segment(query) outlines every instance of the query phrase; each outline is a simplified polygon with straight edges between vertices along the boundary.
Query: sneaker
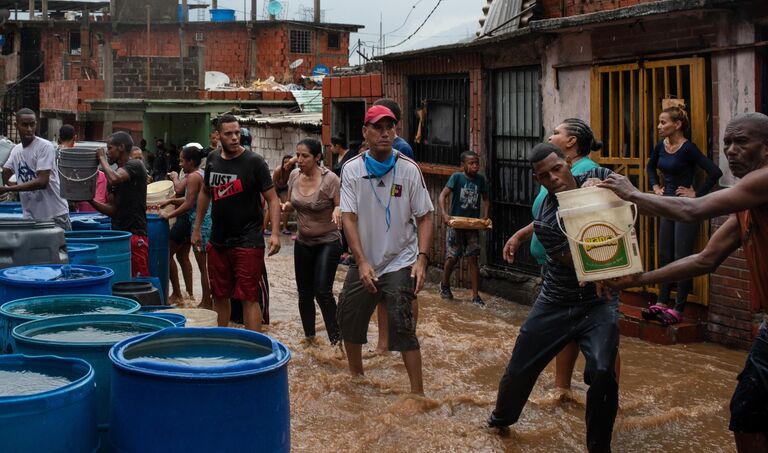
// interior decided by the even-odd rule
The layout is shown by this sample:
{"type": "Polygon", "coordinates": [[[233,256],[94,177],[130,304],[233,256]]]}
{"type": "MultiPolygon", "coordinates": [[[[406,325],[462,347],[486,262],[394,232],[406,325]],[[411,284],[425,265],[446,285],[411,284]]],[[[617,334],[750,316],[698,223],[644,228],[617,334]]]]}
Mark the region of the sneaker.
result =
{"type": "Polygon", "coordinates": [[[272,232],[271,230],[267,229],[265,229],[263,233],[264,236],[271,236],[272,232]]]}
{"type": "Polygon", "coordinates": [[[485,304],[481,297],[478,295],[472,298],[471,302],[480,306],[485,306],[485,304]]]}
{"type": "Polygon", "coordinates": [[[283,235],[291,235],[291,231],[290,230],[286,228],[287,229],[283,229],[282,232],[283,235]]]}
{"type": "Polygon", "coordinates": [[[454,298],[452,292],[450,288],[450,286],[444,286],[441,282],[439,289],[440,297],[443,299],[447,300],[451,300],[454,298]]]}

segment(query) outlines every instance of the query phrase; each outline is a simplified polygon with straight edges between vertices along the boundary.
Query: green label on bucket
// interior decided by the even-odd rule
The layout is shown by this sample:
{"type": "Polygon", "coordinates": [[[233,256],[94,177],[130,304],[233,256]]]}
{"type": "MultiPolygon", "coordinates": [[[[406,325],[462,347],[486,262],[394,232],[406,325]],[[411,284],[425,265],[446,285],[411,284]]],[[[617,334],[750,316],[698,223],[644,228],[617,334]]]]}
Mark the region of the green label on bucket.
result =
{"type": "Polygon", "coordinates": [[[619,236],[615,228],[605,223],[594,223],[585,227],[582,231],[580,240],[587,243],[594,243],[594,246],[586,245],[579,245],[578,247],[580,256],[585,274],[601,271],[619,269],[629,266],[629,257],[627,256],[625,239],[611,240],[619,236]]]}

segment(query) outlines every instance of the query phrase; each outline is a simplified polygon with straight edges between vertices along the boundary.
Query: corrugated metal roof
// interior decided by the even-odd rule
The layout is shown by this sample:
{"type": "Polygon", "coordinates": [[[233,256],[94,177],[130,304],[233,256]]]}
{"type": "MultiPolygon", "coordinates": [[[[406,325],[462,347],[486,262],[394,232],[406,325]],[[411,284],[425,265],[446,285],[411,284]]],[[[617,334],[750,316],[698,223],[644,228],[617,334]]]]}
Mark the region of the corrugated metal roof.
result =
{"type": "Polygon", "coordinates": [[[524,0],[494,0],[491,4],[484,24],[482,30],[482,35],[497,35],[510,32],[518,29],[520,21],[519,13],[521,12],[524,0]]]}
{"type": "Polygon", "coordinates": [[[297,113],[277,115],[236,116],[241,125],[248,126],[274,127],[287,126],[310,128],[315,128],[320,129],[322,126],[322,113],[316,113],[297,113]]]}
{"type": "Polygon", "coordinates": [[[322,90],[292,90],[291,93],[292,93],[302,112],[322,112],[323,103],[322,90]]]}
{"type": "MultiPolygon", "coordinates": [[[[99,0],[48,0],[48,7],[49,11],[79,11],[86,8],[90,9],[107,7],[110,5],[110,1],[99,0]]],[[[16,0],[0,0],[0,8],[4,8],[12,10],[18,9],[21,12],[28,11],[29,2],[16,0]]],[[[36,2],[36,11],[41,11],[42,7],[41,2],[36,2]]]]}

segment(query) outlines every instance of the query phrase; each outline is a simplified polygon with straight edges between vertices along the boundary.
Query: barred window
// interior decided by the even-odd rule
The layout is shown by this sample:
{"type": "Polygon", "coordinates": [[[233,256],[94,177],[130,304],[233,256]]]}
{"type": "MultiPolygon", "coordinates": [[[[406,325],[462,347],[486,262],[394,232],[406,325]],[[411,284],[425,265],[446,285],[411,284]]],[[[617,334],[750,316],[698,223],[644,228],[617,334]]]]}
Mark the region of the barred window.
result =
{"type": "Polygon", "coordinates": [[[340,47],[340,33],[336,32],[328,32],[327,39],[328,44],[327,45],[328,49],[339,49],[340,47]]]}
{"type": "Polygon", "coordinates": [[[290,53],[311,53],[311,48],[312,32],[307,30],[291,30],[290,39],[290,53]]]}

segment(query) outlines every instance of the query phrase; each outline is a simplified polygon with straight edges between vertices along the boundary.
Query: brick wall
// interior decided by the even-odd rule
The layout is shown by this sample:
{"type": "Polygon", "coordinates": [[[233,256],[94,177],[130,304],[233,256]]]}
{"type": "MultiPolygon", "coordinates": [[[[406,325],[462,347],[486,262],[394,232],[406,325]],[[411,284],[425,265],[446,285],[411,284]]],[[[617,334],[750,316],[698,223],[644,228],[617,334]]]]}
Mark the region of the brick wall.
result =
{"type": "Polygon", "coordinates": [[[543,18],[555,18],[571,16],[595,12],[617,9],[645,3],[651,3],[658,0],[542,0],[541,2],[543,9],[543,18]]]}
{"type": "Polygon", "coordinates": [[[364,75],[333,77],[326,78],[323,85],[323,115],[322,138],[321,142],[325,145],[330,146],[332,117],[331,119],[332,112],[331,105],[332,101],[347,100],[365,100],[367,108],[371,105],[378,99],[382,97],[382,78],[381,74],[368,74],[364,75]]]}
{"type": "Polygon", "coordinates": [[[84,101],[91,99],[100,99],[104,97],[104,80],[57,80],[40,83],[40,106],[41,110],[47,110],[64,112],[79,113],[91,111],[91,106],[84,101]]]}
{"type": "Polygon", "coordinates": [[[181,69],[181,63],[177,57],[151,57],[150,85],[147,89],[147,75],[146,66],[148,60],[144,57],[122,56],[115,56],[113,62],[113,82],[114,97],[119,98],[197,98],[199,86],[199,68],[195,52],[190,52],[190,56],[184,62],[184,82],[182,86],[181,69]]]}

